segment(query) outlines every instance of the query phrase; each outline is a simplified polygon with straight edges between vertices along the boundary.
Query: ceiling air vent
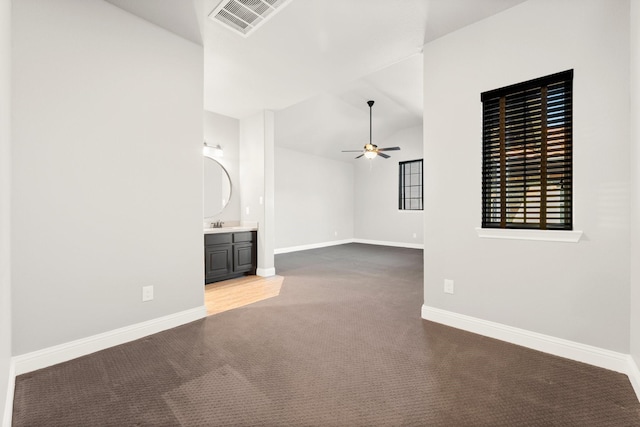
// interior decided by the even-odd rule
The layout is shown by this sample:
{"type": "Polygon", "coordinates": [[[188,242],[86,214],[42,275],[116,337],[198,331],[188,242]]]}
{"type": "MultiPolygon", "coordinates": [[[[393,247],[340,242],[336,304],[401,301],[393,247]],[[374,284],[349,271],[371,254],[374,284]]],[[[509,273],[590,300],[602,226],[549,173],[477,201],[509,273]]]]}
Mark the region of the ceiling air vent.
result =
{"type": "Polygon", "coordinates": [[[246,37],[272,17],[287,4],[292,0],[223,0],[209,15],[210,18],[237,32],[246,37]]]}

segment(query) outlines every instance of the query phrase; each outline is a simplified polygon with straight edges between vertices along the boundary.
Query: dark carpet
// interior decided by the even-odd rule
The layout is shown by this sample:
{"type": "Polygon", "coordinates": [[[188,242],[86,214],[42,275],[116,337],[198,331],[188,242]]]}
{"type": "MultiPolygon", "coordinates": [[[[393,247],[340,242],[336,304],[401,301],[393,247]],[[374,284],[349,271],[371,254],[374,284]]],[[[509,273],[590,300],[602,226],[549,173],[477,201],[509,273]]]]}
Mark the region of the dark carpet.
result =
{"type": "Polygon", "coordinates": [[[276,256],[276,269],[285,279],[280,296],[214,316],[65,363],[17,377],[13,426],[466,426],[640,426],[640,406],[626,376],[422,320],[419,315],[423,301],[422,250],[351,244],[276,256]]]}

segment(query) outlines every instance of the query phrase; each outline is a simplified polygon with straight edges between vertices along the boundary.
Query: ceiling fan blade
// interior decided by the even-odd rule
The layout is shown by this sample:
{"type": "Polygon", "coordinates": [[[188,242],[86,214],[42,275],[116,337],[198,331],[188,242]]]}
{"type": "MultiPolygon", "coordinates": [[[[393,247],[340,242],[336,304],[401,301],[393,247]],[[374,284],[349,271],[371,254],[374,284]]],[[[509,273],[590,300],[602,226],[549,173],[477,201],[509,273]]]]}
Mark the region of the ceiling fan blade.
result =
{"type": "Polygon", "coordinates": [[[390,156],[386,154],[378,152],[377,155],[382,157],[386,159],[386,158],[390,158],[390,156]]]}
{"type": "Polygon", "coordinates": [[[342,152],[362,152],[363,150],[361,149],[359,150],[342,150],[342,152]]]}
{"type": "Polygon", "coordinates": [[[395,151],[400,150],[400,147],[389,147],[385,148],[379,148],[378,151],[395,151]]]}
{"type": "Polygon", "coordinates": [[[360,155],[355,158],[356,159],[360,158],[364,156],[364,153],[360,155]]]}

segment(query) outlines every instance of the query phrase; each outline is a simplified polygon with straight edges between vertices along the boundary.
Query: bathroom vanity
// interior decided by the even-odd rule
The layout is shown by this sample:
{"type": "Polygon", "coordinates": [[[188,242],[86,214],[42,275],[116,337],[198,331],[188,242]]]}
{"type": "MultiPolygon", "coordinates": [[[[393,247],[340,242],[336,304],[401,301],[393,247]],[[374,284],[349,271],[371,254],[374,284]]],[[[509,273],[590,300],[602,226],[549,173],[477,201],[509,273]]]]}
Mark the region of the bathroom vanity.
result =
{"type": "MultiPolygon", "coordinates": [[[[233,196],[233,189],[231,181],[231,176],[222,163],[220,158],[214,158],[216,153],[212,153],[205,141],[203,150],[204,158],[203,192],[204,198],[203,208],[204,240],[205,276],[205,284],[211,283],[247,275],[255,275],[257,266],[257,223],[235,220],[222,222],[221,214],[228,206],[233,196]]],[[[239,216],[239,203],[237,195],[234,200],[236,204],[231,210],[236,210],[239,216]]],[[[227,212],[227,217],[234,214],[227,212]]],[[[223,150],[218,145],[218,151],[223,150]]]]}
{"type": "Polygon", "coordinates": [[[205,279],[205,284],[242,276],[255,274],[257,263],[257,230],[253,227],[228,227],[226,228],[219,228],[205,229],[204,233],[205,279]]]}

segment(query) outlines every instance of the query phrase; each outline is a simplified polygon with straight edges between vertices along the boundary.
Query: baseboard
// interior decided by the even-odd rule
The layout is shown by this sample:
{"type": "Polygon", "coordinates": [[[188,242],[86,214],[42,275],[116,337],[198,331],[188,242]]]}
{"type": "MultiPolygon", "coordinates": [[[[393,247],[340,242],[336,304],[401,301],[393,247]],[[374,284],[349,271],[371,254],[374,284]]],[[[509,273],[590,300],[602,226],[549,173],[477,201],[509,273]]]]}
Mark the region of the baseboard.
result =
{"type": "Polygon", "coordinates": [[[626,374],[631,378],[629,360],[629,355],[567,340],[472,317],[436,308],[422,305],[422,318],[449,326],[497,339],[529,348],[569,359],[585,363],[626,374]]]}
{"type": "Polygon", "coordinates": [[[206,317],[206,308],[203,306],[154,319],[74,341],[13,357],[15,369],[15,375],[19,375],[44,368],[131,341],[206,317]]]}
{"type": "Polygon", "coordinates": [[[341,240],[324,242],[305,245],[293,246],[294,247],[279,248],[274,250],[274,254],[283,254],[293,252],[315,249],[333,246],[351,243],[353,242],[353,239],[344,239],[346,240],[341,240]]]}
{"type": "Polygon", "coordinates": [[[629,372],[627,374],[638,399],[640,402],[640,370],[636,362],[633,357],[629,355],[628,357],[629,359],[628,363],[629,367],[629,372]]]}
{"type": "Polygon", "coordinates": [[[275,276],[275,267],[270,267],[272,268],[257,268],[256,271],[256,275],[262,277],[270,277],[275,276]]]}
{"type": "Polygon", "coordinates": [[[356,243],[376,245],[407,248],[416,249],[424,249],[424,244],[416,243],[394,242],[363,239],[353,239],[353,242],[356,243]]]}
{"type": "Polygon", "coordinates": [[[9,372],[7,384],[6,400],[5,401],[3,418],[2,419],[2,427],[11,427],[12,423],[13,407],[15,388],[15,379],[16,375],[15,370],[15,362],[11,359],[9,366],[9,372]]]}
{"type": "Polygon", "coordinates": [[[402,247],[416,249],[423,249],[425,245],[421,244],[406,243],[361,239],[354,238],[352,239],[347,239],[335,241],[331,241],[297,246],[275,249],[274,254],[281,254],[327,247],[352,243],[356,243],[376,245],[396,247],[402,247]]]}

